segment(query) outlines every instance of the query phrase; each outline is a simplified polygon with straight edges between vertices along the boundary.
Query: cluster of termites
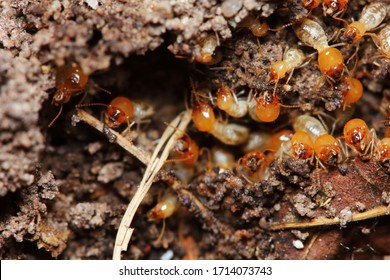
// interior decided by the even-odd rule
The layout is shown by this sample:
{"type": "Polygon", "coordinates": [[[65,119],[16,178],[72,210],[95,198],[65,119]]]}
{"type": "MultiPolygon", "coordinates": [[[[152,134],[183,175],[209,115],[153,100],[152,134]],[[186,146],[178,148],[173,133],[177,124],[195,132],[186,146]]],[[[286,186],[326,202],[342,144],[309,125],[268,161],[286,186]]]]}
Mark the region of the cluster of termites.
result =
{"type": "MultiPolygon", "coordinates": [[[[352,22],[343,18],[348,6],[348,0],[302,0],[302,6],[308,10],[308,16],[279,28],[272,29],[266,21],[252,13],[236,25],[237,32],[249,31],[261,47],[261,40],[271,32],[278,32],[291,27],[301,45],[287,47],[282,57],[261,69],[257,69],[257,75],[263,79],[268,86],[263,90],[249,89],[239,90],[226,82],[220,82],[218,87],[213,89],[197,89],[193,85],[190,106],[193,124],[197,131],[209,134],[227,147],[240,145],[244,154],[236,161],[229,148],[213,147],[208,152],[209,160],[222,169],[241,170],[243,176],[252,182],[268,179],[271,174],[269,166],[272,162],[279,161],[287,157],[307,161],[317,168],[337,168],[342,175],[346,173],[341,164],[353,157],[374,158],[382,164],[390,160],[390,132],[386,133],[384,138],[379,139],[374,129],[369,129],[364,120],[356,118],[344,121],[342,135],[332,136],[334,127],[327,127],[322,118],[304,114],[293,118],[287,125],[294,129],[280,129],[271,133],[253,131],[247,123],[272,123],[278,119],[283,109],[292,110],[305,109],[308,104],[284,104],[279,87],[284,84],[283,89],[288,92],[296,70],[304,68],[316,54],[318,69],[324,80],[334,88],[342,90],[343,98],[340,111],[346,113],[349,107],[359,101],[363,94],[363,86],[359,79],[354,76],[356,63],[350,70],[347,63],[353,58],[358,61],[359,44],[363,36],[370,36],[378,51],[378,56],[390,60],[390,25],[382,25],[388,12],[388,4],[375,1],[363,8],[358,19],[352,22]],[[332,45],[319,19],[310,15],[320,8],[323,16],[336,21],[338,25],[342,26],[334,37],[342,42],[332,45]],[[342,46],[353,47],[357,50],[347,59],[337,47],[342,46]],[[316,53],[309,54],[303,50],[313,48],[316,53]]],[[[123,96],[117,96],[108,104],[98,103],[80,104],[76,107],[101,106],[105,107],[102,120],[108,128],[117,128],[123,124],[127,125],[129,141],[133,140],[129,129],[133,124],[151,116],[154,110],[143,101],[135,101],[123,96]]],[[[59,113],[49,125],[50,127],[61,113],[62,107],[72,97],[85,92],[89,82],[88,77],[77,64],[73,63],[57,69],[56,84],[57,90],[52,100],[53,105],[61,107],[59,113]]],[[[210,66],[216,66],[223,58],[220,46],[221,42],[216,34],[210,33],[200,39],[193,51],[193,61],[210,66]]],[[[185,132],[172,151],[170,160],[183,165],[196,165],[202,148],[185,132]]],[[[164,219],[172,215],[177,207],[176,199],[172,193],[166,193],[148,215],[153,219],[164,219]]],[[[226,4],[222,13],[229,14],[231,7],[226,4]]],[[[339,117],[334,117],[333,123],[341,122],[339,117]]]]}
{"type": "MultiPolygon", "coordinates": [[[[109,104],[100,103],[80,104],[76,106],[77,108],[95,106],[107,107],[104,113],[104,125],[111,129],[117,128],[123,124],[127,124],[127,132],[131,143],[132,139],[130,129],[133,124],[149,117],[153,114],[153,108],[148,104],[144,102],[135,100],[131,100],[127,97],[123,96],[114,97],[109,104]]],[[[71,98],[86,92],[88,86],[89,76],[83,72],[80,66],[76,63],[69,63],[58,68],[56,74],[56,91],[51,102],[55,106],[60,106],[60,110],[54,119],[49,123],[48,127],[51,127],[60,115],[61,114],[63,105],[69,102],[71,98]]]]}
{"type": "MultiPolygon", "coordinates": [[[[214,93],[201,94],[194,91],[191,110],[193,123],[198,131],[209,133],[226,145],[252,146],[252,150],[245,148],[246,154],[238,160],[238,166],[244,167],[252,181],[267,179],[269,175],[268,165],[273,162],[286,156],[301,160],[307,160],[314,165],[325,169],[335,167],[339,169],[341,173],[345,173],[341,164],[353,156],[372,157],[381,162],[389,161],[389,138],[378,139],[374,130],[369,128],[362,119],[343,120],[344,130],[342,136],[333,136],[329,129],[321,119],[306,114],[290,120],[293,130],[280,130],[271,135],[253,136],[257,134],[239,121],[246,116],[257,122],[268,123],[276,121],[280,115],[282,108],[298,108],[305,109],[310,104],[284,104],[278,90],[281,82],[285,82],[284,89],[288,91],[295,70],[304,67],[314,57],[304,52],[304,48],[297,46],[291,46],[285,49],[282,58],[257,71],[258,76],[266,76],[265,80],[269,87],[261,91],[250,89],[237,91],[226,83],[221,83],[214,93]],[[217,109],[219,118],[215,117],[217,109]],[[221,117],[221,111],[225,117],[221,117]],[[249,143],[258,142],[254,145],[249,143]]],[[[334,89],[342,89],[343,101],[339,111],[347,113],[349,107],[359,101],[363,95],[363,86],[360,80],[354,76],[356,64],[349,70],[348,63],[353,58],[358,59],[359,43],[363,36],[370,36],[378,50],[378,56],[390,60],[390,25],[381,25],[387,15],[388,5],[383,2],[374,2],[364,7],[357,21],[348,22],[343,16],[348,7],[348,1],[344,0],[307,1],[303,0],[301,5],[311,13],[322,6],[323,16],[333,18],[339,25],[343,25],[334,37],[342,42],[331,45],[319,18],[308,16],[296,22],[287,24],[281,28],[271,29],[269,24],[254,15],[250,15],[237,25],[237,29],[248,29],[262,48],[258,38],[266,37],[269,32],[277,32],[285,28],[291,28],[301,44],[316,50],[318,68],[323,77],[334,89]],[[338,46],[356,47],[356,51],[348,58],[344,57],[338,46]]],[[[195,61],[208,65],[214,65],[220,61],[220,53],[217,36],[212,33],[200,41],[194,55],[195,61]]],[[[337,115],[333,120],[335,125],[340,119],[337,115]]]]}

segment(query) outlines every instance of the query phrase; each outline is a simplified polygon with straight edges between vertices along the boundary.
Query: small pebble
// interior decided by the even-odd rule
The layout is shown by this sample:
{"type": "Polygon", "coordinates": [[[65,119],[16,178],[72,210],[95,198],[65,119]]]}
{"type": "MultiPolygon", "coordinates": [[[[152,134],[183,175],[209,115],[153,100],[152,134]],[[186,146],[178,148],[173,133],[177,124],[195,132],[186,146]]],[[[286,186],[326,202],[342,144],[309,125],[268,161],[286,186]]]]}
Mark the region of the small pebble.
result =
{"type": "Polygon", "coordinates": [[[240,0],[227,0],[223,2],[221,6],[223,16],[227,17],[228,18],[232,17],[237,14],[237,12],[241,9],[242,5],[242,1],[240,0]]]}
{"type": "Polygon", "coordinates": [[[167,250],[160,258],[160,260],[171,260],[173,258],[174,254],[172,250],[167,250]]]}
{"type": "Polygon", "coordinates": [[[294,240],[293,243],[293,245],[296,249],[301,250],[304,248],[304,245],[301,240],[294,240]]]}

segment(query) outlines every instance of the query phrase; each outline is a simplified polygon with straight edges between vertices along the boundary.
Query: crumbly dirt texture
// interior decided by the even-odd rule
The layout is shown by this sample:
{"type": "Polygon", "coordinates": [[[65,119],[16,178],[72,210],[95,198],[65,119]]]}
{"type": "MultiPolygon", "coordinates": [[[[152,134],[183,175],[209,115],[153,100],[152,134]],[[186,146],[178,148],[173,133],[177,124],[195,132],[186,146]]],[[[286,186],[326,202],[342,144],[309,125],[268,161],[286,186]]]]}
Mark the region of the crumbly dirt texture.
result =
{"type": "MultiPolygon", "coordinates": [[[[111,259],[118,227],[128,204],[136,191],[146,167],[126,151],[84,123],[71,124],[77,103],[109,103],[114,96],[122,95],[154,105],[155,112],[149,120],[133,127],[134,144],[151,154],[167,123],[187,107],[194,86],[203,99],[210,91],[213,96],[222,84],[226,84],[245,95],[275,90],[268,80],[269,66],[282,58],[284,50],[289,47],[301,47],[309,62],[303,67],[295,70],[287,87],[284,80],[278,83],[276,91],[282,103],[287,105],[306,104],[300,108],[282,108],[280,117],[272,124],[258,123],[247,116],[240,119],[229,118],[222,111],[218,113],[223,122],[236,122],[249,128],[251,133],[264,132],[273,134],[282,129],[291,129],[295,118],[302,114],[320,115],[336,137],[342,136],[343,123],[354,117],[363,118],[380,139],[384,137],[390,97],[389,81],[390,59],[382,57],[374,58],[379,52],[371,37],[367,36],[360,41],[354,76],[360,79],[365,90],[361,100],[346,110],[342,110],[344,88],[335,81],[323,79],[318,67],[316,50],[300,44],[291,26],[268,32],[265,37],[257,38],[245,27],[238,25],[245,17],[252,16],[276,29],[286,24],[304,19],[309,13],[299,0],[277,1],[236,0],[222,1],[207,0],[195,1],[69,0],[59,1],[5,0],[0,2],[0,259],[111,259]],[[86,74],[90,75],[85,98],[79,95],[63,106],[63,112],[51,128],[47,127],[60,109],[50,103],[56,87],[56,68],[69,62],[77,62],[86,74]],[[216,65],[206,65],[195,62],[194,55],[209,36],[216,36],[218,43],[216,65]],[[110,91],[111,95],[101,91],[100,87],[110,91]]],[[[352,155],[337,168],[322,169],[305,160],[297,160],[285,153],[270,163],[267,180],[254,179],[249,171],[235,166],[229,168],[212,160],[205,151],[194,165],[186,166],[177,162],[167,163],[138,209],[132,225],[135,229],[128,250],[121,255],[125,259],[161,259],[170,250],[174,259],[381,259],[389,255],[390,230],[389,217],[380,216],[356,222],[352,217],[390,204],[390,164],[380,162],[373,156],[360,157],[352,155]],[[165,231],[161,234],[163,221],[149,219],[148,213],[168,191],[177,197],[179,205],[175,213],[165,220],[165,231]],[[321,219],[339,219],[336,225],[278,230],[271,230],[269,225],[305,222],[321,219]]],[[[198,145],[211,151],[218,146],[237,162],[244,155],[245,145],[225,146],[208,134],[199,132],[192,124],[186,130],[198,145]]],[[[310,13],[323,27],[328,37],[340,42],[340,36],[334,36],[345,24],[331,17],[324,17],[321,6],[310,13]]],[[[358,19],[363,7],[373,1],[351,1],[342,17],[349,22],[358,19]]],[[[356,51],[356,45],[346,44],[338,47],[346,60],[356,51]]],[[[92,106],[84,108],[98,119],[104,107],[92,106]]],[[[345,66],[352,71],[355,62],[354,58],[345,66]]],[[[390,6],[384,24],[390,23],[390,6]]]]}

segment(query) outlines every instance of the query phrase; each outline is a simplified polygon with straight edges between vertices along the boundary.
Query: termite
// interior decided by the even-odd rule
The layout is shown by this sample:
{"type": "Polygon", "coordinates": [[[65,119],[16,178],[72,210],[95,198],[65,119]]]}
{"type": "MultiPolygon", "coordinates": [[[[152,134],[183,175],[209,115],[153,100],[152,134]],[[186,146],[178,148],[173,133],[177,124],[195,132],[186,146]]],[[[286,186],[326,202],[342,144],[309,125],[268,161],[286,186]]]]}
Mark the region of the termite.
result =
{"type": "Polygon", "coordinates": [[[293,127],[295,131],[302,131],[308,133],[312,140],[314,141],[320,136],[324,134],[327,134],[327,130],[323,124],[318,119],[308,115],[300,115],[295,119],[293,123],[293,127]]]}
{"type": "Polygon", "coordinates": [[[312,161],[314,156],[314,144],[312,139],[309,134],[303,131],[296,131],[292,137],[290,141],[292,154],[295,158],[300,159],[310,159],[310,161],[312,161]]]}
{"type": "Polygon", "coordinates": [[[56,74],[56,91],[53,97],[52,102],[53,106],[60,106],[60,110],[53,120],[49,123],[48,127],[51,127],[58,118],[62,112],[63,105],[69,102],[71,98],[80,94],[84,92],[87,86],[88,82],[89,76],[84,73],[81,68],[77,63],[70,63],[72,64],[62,66],[57,69],[56,74]]]}
{"type": "Polygon", "coordinates": [[[339,143],[334,137],[327,133],[327,130],[323,123],[317,119],[311,116],[307,115],[302,115],[297,117],[293,123],[293,128],[297,131],[303,132],[306,134],[299,134],[300,138],[304,139],[307,146],[313,148],[317,159],[327,165],[335,165],[340,163],[341,158],[341,154],[340,147],[339,143]],[[308,135],[312,141],[312,143],[304,138],[308,135]]]}
{"type": "Polygon", "coordinates": [[[285,74],[290,74],[286,82],[286,86],[287,85],[292,76],[294,69],[295,69],[302,65],[306,58],[304,54],[300,49],[293,48],[286,49],[283,55],[283,59],[275,62],[270,66],[270,80],[275,82],[274,93],[275,94],[277,85],[280,79],[282,79],[287,75],[285,74]]]}
{"type": "Polygon", "coordinates": [[[308,46],[312,47],[317,50],[318,54],[318,63],[320,71],[325,75],[332,78],[339,78],[344,68],[344,59],[341,53],[338,49],[329,46],[325,32],[321,26],[316,22],[312,20],[305,18],[298,24],[293,27],[295,33],[302,43],[308,46]]]}
{"type": "Polygon", "coordinates": [[[191,137],[186,134],[184,134],[181,138],[177,139],[176,143],[173,148],[172,151],[173,159],[169,160],[170,161],[179,161],[185,164],[193,165],[197,162],[199,155],[199,148],[196,142],[190,138],[191,137]]]}
{"type": "Polygon", "coordinates": [[[160,233],[155,243],[159,244],[164,234],[166,225],[165,220],[174,214],[178,207],[179,207],[179,203],[178,203],[176,194],[171,191],[166,191],[162,197],[159,201],[147,214],[148,218],[152,220],[161,220],[163,221],[163,225],[160,233]]]}
{"type": "Polygon", "coordinates": [[[294,120],[293,124],[293,128],[297,131],[303,131],[309,135],[313,142],[313,147],[315,154],[319,160],[327,165],[335,165],[341,162],[341,149],[339,141],[332,136],[333,135],[328,134],[327,129],[323,123],[318,119],[308,115],[300,115],[294,120]]]}
{"type": "Polygon", "coordinates": [[[389,161],[390,159],[390,138],[388,137],[386,137],[379,141],[379,142],[377,145],[377,160],[383,162],[389,161]]]}
{"type": "Polygon", "coordinates": [[[379,33],[376,40],[374,42],[378,41],[377,45],[378,47],[378,49],[381,54],[381,56],[383,56],[386,58],[390,59],[390,25],[386,25],[379,33]]]}
{"type": "Polygon", "coordinates": [[[218,121],[215,117],[214,111],[211,105],[206,102],[198,100],[192,107],[192,119],[195,126],[198,130],[203,132],[207,132],[211,134],[222,142],[228,145],[239,145],[243,143],[248,139],[249,135],[249,129],[246,127],[241,125],[229,123],[225,123],[218,119],[218,121]]]}
{"type": "Polygon", "coordinates": [[[319,188],[321,186],[321,182],[319,170],[319,166],[325,170],[329,166],[337,167],[337,168],[341,175],[346,175],[347,170],[340,164],[343,158],[342,153],[344,150],[340,144],[339,140],[335,138],[329,134],[323,134],[316,138],[313,146],[315,154],[317,175],[317,182],[319,188]]]}
{"type": "Polygon", "coordinates": [[[170,191],[166,191],[165,193],[159,201],[147,214],[150,219],[158,220],[165,219],[173,215],[176,209],[178,208],[179,204],[177,200],[177,196],[172,192],[170,191]]]}
{"type": "Polygon", "coordinates": [[[273,122],[279,117],[280,113],[281,107],[290,108],[305,108],[308,104],[288,105],[282,104],[277,96],[267,90],[261,93],[259,97],[254,96],[250,93],[247,100],[248,111],[251,118],[256,121],[261,122],[273,122]]]}
{"type": "Polygon", "coordinates": [[[303,7],[309,10],[315,9],[316,8],[321,4],[321,0],[302,0],[302,3],[303,7]]]}
{"type": "Polygon", "coordinates": [[[110,128],[116,128],[120,126],[125,123],[127,123],[130,142],[132,139],[130,130],[132,123],[138,122],[153,115],[155,111],[151,105],[141,101],[132,101],[128,98],[123,96],[118,96],[111,101],[108,105],[101,103],[81,104],[76,106],[77,108],[93,106],[103,106],[107,108],[104,114],[104,123],[110,128]]]}
{"type": "Polygon", "coordinates": [[[344,12],[349,1],[347,0],[324,0],[323,3],[323,12],[324,16],[331,16],[336,19],[338,19],[338,16],[344,12]]]}
{"type": "Polygon", "coordinates": [[[265,161],[265,154],[261,152],[256,150],[247,153],[242,157],[239,159],[238,164],[244,166],[244,167],[249,169],[253,173],[257,171],[261,168],[265,161]]]}
{"type": "Polygon", "coordinates": [[[326,170],[326,166],[336,166],[339,170],[340,173],[345,174],[345,172],[341,169],[339,164],[342,159],[341,152],[341,148],[339,142],[332,136],[328,134],[323,134],[319,136],[313,141],[309,133],[302,131],[297,131],[293,136],[290,141],[292,154],[295,158],[300,159],[308,160],[310,164],[314,164],[316,160],[317,180],[318,185],[320,188],[321,183],[319,171],[319,165],[326,170]]]}
{"type": "MultiPolygon", "coordinates": [[[[273,160],[273,156],[269,157],[264,153],[257,150],[246,153],[243,157],[242,156],[239,160],[237,165],[242,166],[249,176],[250,180],[248,181],[252,182],[256,182],[260,180],[263,180],[267,178],[270,172],[266,172],[267,169],[269,165],[273,160]]],[[[249,179],[244,176],[247,180],[249,179]]]]}
{"type": "Polygon", "coordinates": [[[280,103],[278,97],[275,96],[267,91],[265,91],[260,97],[256,97],[250,93],[248,97],[247,103],[249,115],[252,119],[258,122],[271,122],[277,119],[280,113],[280,103]]]}
{"type": "Polygon", "coordinates": [[[286,74],[290,74],[290,76],[288,80],[290,79],[293,71],[303,63],[306,57],[302,51],[302,50],[295,48],[289,48],[287,49],[286,49],[283,55],[283,59],[275,62],[270,66],[270,79],[273,81],[277,81],[284,78],[286,74]]]}
{"type": "Polygon", "coordinates": [[[222,85],[219,89],[217,93],[217,101],[216,103],[218,108],[224,111],[229,115],[235,118],[240,118],[246,115],[248,111],[248,108],[246,98],[237,98],[232,89],[225,85],[222,85]]]}
{"type": "Polygon", "coordinates": [[[351,43],[355,43],[359,41],[366,33],[366,32],[371,30],[379,26],[385,18],[387,13],[387,4],[383,2],[374,2],[364,8],[362,12],[359,20],[349,24],[344,33],[344,38],[347,42],[351,43]]]}
{"type": "Polygon", "coordinates": [[[262,37],[266,36],[270,27],[269,26],[266,22],[260,22],[259,18],[252,15],[250,15],[248,16],[238,24],[238,27],[243,27],[249,29],[253,35],[253,36],[258,37],[262,37]]]}
{"type": "Polygon", "coordinates": [[[323,134],[316,138],[314,142],[314,149],[317,159],[322,163],[329,166],[335,166],[340,163],[342,159],[341,154],[341,149],[338,140],[329,134],[323,134]]]}
{"type": "Polygon", "coordinates": [[[348,105],[355,103],[359,100],[360,100],[363,94],[363,87],[361,83],[358,79],[351,77],[347,77],[342,79],[344,84],[348,87],[347,88],[344,92],[343,90],[344,99],[343,106],[343,110],[345,110],[348,105]]]}
{"type": "Polygon", "coordinates": [[[376,139],[375,131],[369,129],[365,121],[361,119],[356,118],[351,120],[346,123],[343,130],[344,132],[344,137],[346,144],[361,155],[367,155],[368,152],[371,151],[370,154],[372,154],[376,139]]]}
{"type": "Polygon", "coordinates": [[[210,65],[218,63],[221,59],[222,58],[220,54],[216,51],[216,49],[219,44],[217,36],[213,34],[208,34],[207,37],[200,42],[200,47],[195,48],[194,53],[194,57],[196,61],[203,64],[210,65]]]}
{"type": "Polygon", "coordinates": [[[267,91],[266,91],[257,99],[256,110],[256,115],[259,120],[265,122],[272,122],[276,120],[279,116],[280,114],[280,101],[278,97],[272,94],[267,91]]]}
{"type": "Polygon", "coordinates": [[[138,101],[132,101],[128,98],[123,96],[118,96],[111,101],[107,107],[105,114],[105,123],[111,128],[116,128],[126,122],[130,127],[130,121],[139,121],[144,119],[153,115],[154,111],[152,106],[144,102],[138,101]]]}

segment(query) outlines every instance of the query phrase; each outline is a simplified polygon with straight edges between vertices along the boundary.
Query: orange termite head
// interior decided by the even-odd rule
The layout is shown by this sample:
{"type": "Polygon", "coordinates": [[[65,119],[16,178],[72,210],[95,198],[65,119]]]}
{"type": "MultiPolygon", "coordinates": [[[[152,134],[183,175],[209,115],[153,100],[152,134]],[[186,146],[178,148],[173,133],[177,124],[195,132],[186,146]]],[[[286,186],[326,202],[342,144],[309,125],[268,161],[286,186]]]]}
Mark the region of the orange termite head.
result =
{"type": "Polygon", "coordinates": [[[228,110],[234,103],[234,97],[232,93],[232,91],[228,86],[222,85],[219,89],[217,93],[217,107],[222,110],[228,110]]]}
{"type": "Polygon", "coordinates": [[[302,0],[302,3],[305,8],[309,10],[315,9],[316,8],[320,5],[321,1],[322,0],[302,0]]]}
{"type": "Polygon", "coordinates": [[[59,106],[63,104],[68,103],[71,97],[71,93],[70,95],[69,92],[66,88],[59,88],[61,89],[57,89],[54,95],[52,100],[52,104],[56,106],[59,106]]]}
{"type": "Polygon", "coordinates": [[[192,110],[192,119],[196,128],[200,131],[205,132],[211,131],[213,129],[215,122],[216,121],[214,112],[212,106],[206,102],[199,101],[194,104],[192,110]]]}
{"type": "Polygon", "coordinates": [[[282,79],[286,76],[287,70],[287,66],[285,61],[279,60],[280,61],[276,61],[270,68],[270,79],[274,81],[281,79],[282,79]]]}
{"type": "Polygon", "coordinates": [[[390,160],[390,139],[389,137],[385,137],[387,138],[384,138],[378,143],[377,148],[378,152],[377,157],[378,160],[382,162],[385,162],[390,160]]]}
{"type": "Polygon", "coordinates": [[[314,144],[309,134],[305,132],[301,131],[297,131],[290,140],[292,152],[293,156],[298,159],[309,159],[313,157],[313,152],[314,154],[313,148],[314,144]]]}
{"type": "Polygon", "coordinates": [[[207,64],[211,63],[212,59],[212,53],[206,52],[198,52],[200,53],[196,53],[194,57],[196,61],[203,64],[207,64]]]}
{"type": "Polygon", "coordinates": [[[356,21],[349,24],[344,33],[342,39],[343,40],[350,44],[358,42],[366,32],[366,28],[365,24],[359,21],[356,21]]]}
{"type": "Polygon", "coordinates": [[[248,169],[253,173],[259,170],[265,162],[266,158],[264,154],[264,153],[257,151],[252,151],[247,153],[243,156],[243,157],[239,159],[239,164],[248,169]]]}
{"type": "Polygon", "coordinates": [[[182,163],[191,165],[196,163],[198,159],[199,155],[199,148],[195,141],[192,140],[188,135],[184,135],[184,136],[177,140],[176,144],[172,150],[172,154],[174,155],[175,159],[172,160],[177,160],[182,162],[182,163]]]}
{"type": "Polygon", "coordinates": [[[339,78],[344,68],[344,59],[341,53],[338,49],[332,47],[328,47],[321,51],[318,55],[318,63],[321,73],[330,77],[335,78],[339,78]]]}
{"type": "Polygon", "coordinates": [[[255,37],[263,37],[267,35],[268,31],[270,28],[268,24],[264,22],[263,23],[257,22],[256,22],[249,27],[252,33],[255,37]]]}
{"type": "Polygon", "coordinates": [[[196,61],[205,64],[213,64],[217,63],[218,59],[213,57],[216,53],[216,49],[218,45],[218,38],[213,34],[208,34],[200,43],[194,50],[194,57],[196,61]]]}
{"type": "Polygon", "coordinates": [[[356,103],[362,97],[363,93],[363,87],[360,81],[357,79],[351,77],[347,77],[343,79],[343,83],[347,84],[348,88],[347,90],[343,92],[344,98],[344,108],[349,104],[356,103]]]}
{"type": "Polygon", "coordinates": [[[256,37],[262,37],[266,36],[270,28],[268,24],[265,22],[261,22],[258,17],[256,17],[252,15],[249,15],[241,21],[238,25],[238,27],[242,27],[247,28],[251,31],[252,35],[256,37]]]}
{"type": "Polygon", "coordinates": [[[348,3],[348,0],[324,0],[323,3],[323,8],[324,16],[328,15],[331,16],[332,16],[337,13],[344,11],[345,8],[348,3]]]}
{"type": "Polygon", "coordinates": [[[369,133],[370,135],[369,129],[366,123],[361,119],[356,118],[349,121],[345,124],[344,129],[344,137],[347,144],[355,148],[359,153],[363,153],[365,152],[367,147],[371,140],[369,133]]]}
{"type": "Polygon", "coordinates": [[[115,128],[126,122],[134,118],[134,106],[132,102],[127,98],[122,96],[118,96],[111,101],[105,113],[105,122],[109,128],[115,128]]]}
{"type": "Polygon", "coordinates": [[[260,121],[267,122],[271,122],[275,121],[278,117],[280,113],[280,103],[279,98],[275,96],[267,91],[262,95],[262,96],[257,99],[256,108],[256,115],[260,121]]]}
{"type": "Polygon", "coordinates": [[[56,92],[53,97],[52,102],[55,106],[63,105],[69,101],[71,97],[79,94],[83,92],[87,86],[88,80],[88,75],[85,74],[77,63],[71,63],[73,64],[63,66],[58,68],[56,74],[56,92]]]}
{"type": "Polygon", "coordinates": [[[319,159],[323,162],[328,165],[335,165],[341,161],[341,153],[339,144],[337,140],[332,136],[328,134],[324,134],[317,137],[317,138],[314,143],[314,149],[315,153],[319,159]]]}
{"type": "Polygon", "coordinates": [[[174,194],[169,192],[162,197],[161,201],[157,203],[155,207],[150,210],[147,215],[150,219],[156,220],[161,219],[165,219],[173,215],[178,206],[178,203],[175,195],[174,194]]]}

